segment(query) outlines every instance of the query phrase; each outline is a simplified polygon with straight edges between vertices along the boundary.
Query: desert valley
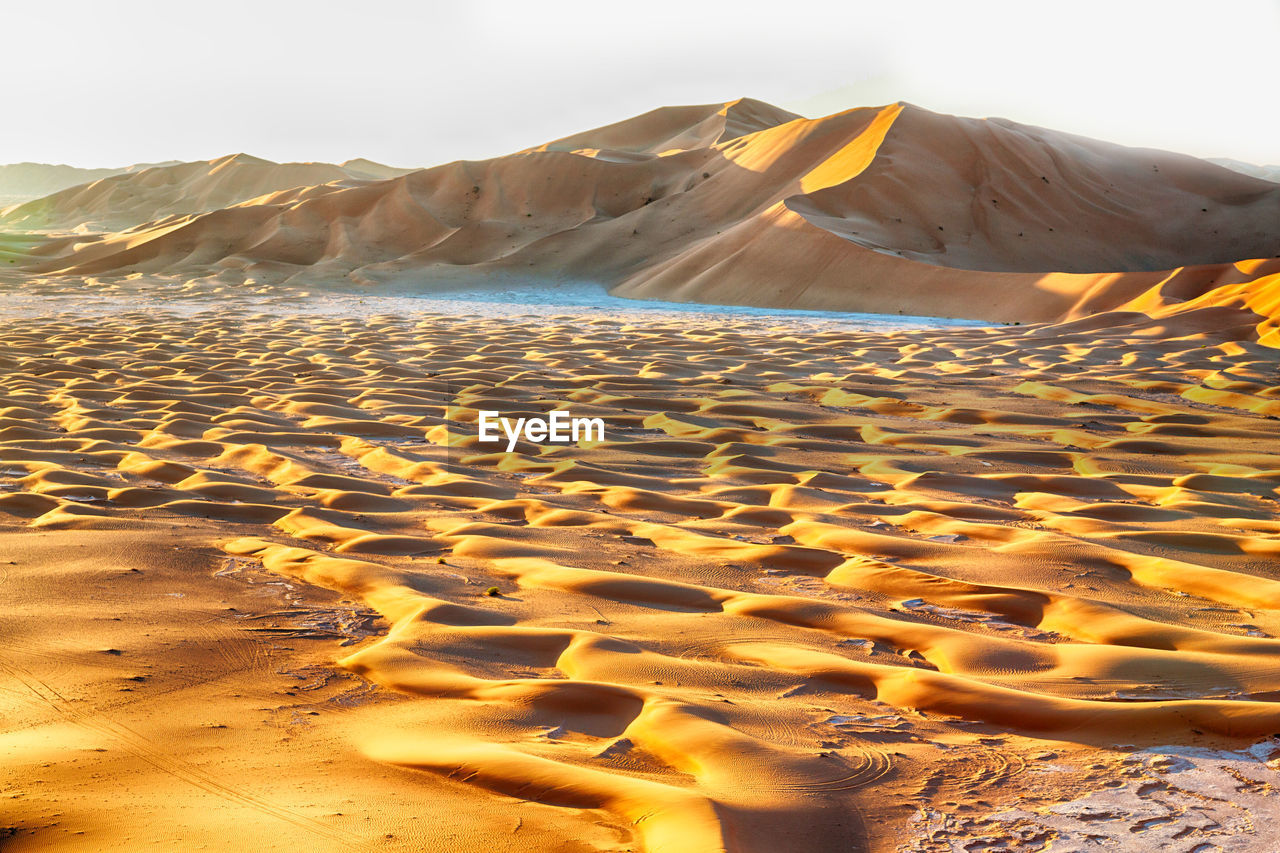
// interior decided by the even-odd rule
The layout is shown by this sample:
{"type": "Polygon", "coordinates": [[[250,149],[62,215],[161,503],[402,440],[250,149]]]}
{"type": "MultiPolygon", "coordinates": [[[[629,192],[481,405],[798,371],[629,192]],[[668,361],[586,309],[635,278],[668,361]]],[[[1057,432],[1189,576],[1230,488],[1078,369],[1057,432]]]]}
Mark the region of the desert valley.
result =
{"type": "Polygon", "coordinates": [[[1276,851],[1280,772],[1280,189],[1267,173],[995,119],[961,118],[898,102],[809,119],[758,100],[664,108],[498,158],[407,170],[373,162],[279,163],[244,155],[89,172],[21,164],[0,178],[0,736],[0,847],[6,851],[117,850],[901,851],[1046,850],[1276,851]],[[481,413],[542,419],[554,410],[603,421],[604,440],[483,442],[481,413]]]}

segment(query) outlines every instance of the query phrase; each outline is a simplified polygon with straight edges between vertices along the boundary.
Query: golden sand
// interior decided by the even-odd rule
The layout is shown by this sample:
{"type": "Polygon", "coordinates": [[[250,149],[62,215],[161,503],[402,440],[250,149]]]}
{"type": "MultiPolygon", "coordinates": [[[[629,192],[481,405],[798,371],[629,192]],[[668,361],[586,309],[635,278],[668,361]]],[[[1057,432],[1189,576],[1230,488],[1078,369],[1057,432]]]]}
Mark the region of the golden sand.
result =
{"type": "Polygon", "coordinates": [[[1053,322],[1113,310],[1160,285],[1185,297],[1280,270],[1280,185],[1187,156],[1115,145],[1012,122],[941,115],[906,104],[860,109],[810,120],[746,98],[724,104],[666,108],[504,157],[451,163],[376,181],[377,164],[275,164],[242,155],[146,170],[63,191],[0,214],[2,231],[40,233],[36,245],[17,233],[0,233],[0,262],[37,274],[72,276],[175,275],[216,285],[288,282],[306,289],[365,287],[375,293],[507,280],[582,280],[606,284],[617,296],[736,305],[931,315],[999,322],[1053,322]],[[1263,265],[1244,274],[1238,263],[1263,265]]]}
{"type": "Polygon", "coordinates": [[[1108,834],[1153,845],[1194,823],[1198,844],[1254,836],[1265,849],[1280,743],[1280,545],[1277,350],[1207,332],[1150,337],[1150,324],[873,333],[647,319],[167,315],[162,312],[6,322],[0,376],[0,531],[4,637],[0,700],[4,849],[541,850],[946,850],[976,840],[1028,845],[1108,834]],[[607,441],[591,448],[527,445],[507,455],[473,437],[478,410],[539,415],[557,407],[606,419],[607,441]],[[1106,794],[1107,820],[1064,817],[1053,808],[1106,794]],[[1191,760],[1144,749],[1167,743],[1202,749],[1191,760]]]}
{"type": "Polygon", "coordinates": [[[1280,754],[1280,186],[1185,156],[1117,146],[1011,122],[942,116],[902,103],[810,119],[749,99],[656,111],[503,157],[405,173],[373,163],[275,164],[242,155],[117,174],[0,211],[0,847],[14,851],[187,850],[728,851],[1217,850],[1276,853],[1280,754]],[[869,332],[828,320],[568,308],[430,314],[385,297],[465,284],[549,288],[589,282],[638,298],[930,315],[1041,325],[869,332]],[[605,421],[605,441],[573,446],[480,443],[479,413],[536,418],[554,410],[605,421]]]}

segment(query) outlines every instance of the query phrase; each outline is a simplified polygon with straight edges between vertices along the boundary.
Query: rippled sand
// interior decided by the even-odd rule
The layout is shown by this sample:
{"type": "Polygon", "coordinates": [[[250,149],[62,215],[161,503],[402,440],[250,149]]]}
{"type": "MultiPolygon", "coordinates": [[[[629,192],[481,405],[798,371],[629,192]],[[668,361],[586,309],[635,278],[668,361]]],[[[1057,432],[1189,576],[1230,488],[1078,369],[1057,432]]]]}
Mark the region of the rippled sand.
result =
{"type": "Polygon", "coordinates": [[[1124,331],[990,328],[871,331],[739,316],[295,316],[139,311],[11,320],[0,326],[0,594],[0,837],[7,850],[171,848],[707,851],[1085,849],[1271,850],[1280,752],[1280,464],[1277,350],[1202,337],[1130,340],[1124,331]],[[479,409],[526,416],[560,408],[607,421],[606,442],[581,448],[522,445],[509,454],[474,437],[479,409]]]}

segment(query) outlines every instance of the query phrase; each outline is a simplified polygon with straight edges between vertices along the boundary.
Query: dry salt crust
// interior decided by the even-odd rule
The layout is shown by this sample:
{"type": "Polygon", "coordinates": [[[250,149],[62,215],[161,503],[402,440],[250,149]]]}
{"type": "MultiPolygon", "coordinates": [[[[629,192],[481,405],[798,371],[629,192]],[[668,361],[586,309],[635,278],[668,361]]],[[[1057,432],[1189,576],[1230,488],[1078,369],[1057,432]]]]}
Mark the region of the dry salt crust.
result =
{"type": "Polygon", "coordinates": [[[1275,441],[1280,392],[1275,349],[1207,338],[1128,339],[1125,331],[961,327],[859,329],[854,319],[622,306],[520,305],[457,300],[441,315],[426,301],[393,302],[211,306],[208,301],[67,303],[46,292],[40,314],[6,316],[0,358],[0,631],[0,827],[6,851],[163,848],[747,851],[1053,849],[1273,850],[1280,697],[1280,458],[1275,441]],[[605,443],[574,448],[524,444],[505,454],[474,439],[477,412],[540,413],[562,406],[610,424],[605,443]]]}
{"type": "MultiPolygon", "coordinates": [[[[1280,741],[1273,740],[1242,750],[1216,750],[1178,746],[1154,747],[1135,751],[1120,762],[1118,776],[1104,787],[1073,800],[958,818],[927,808],[913,820],[919,836],[900,848],[904,853],[990,851],[1048,851],[1078,853],[1101,850],[1157,851],[1269,853],[1276,845],[1274,821],[1280,814],[1276,801],[1280,788],[1280,741]]],[[[1049,764],[1041,771],[1060,774],[1069,770],[1049,764]]]]}
{"type": "Polygon", "coordinates": [[[240,286],[231,291],[208,288],[207,282],[143,277],[105,280],[100,294],[93,289],[98,280],[37,280],[34,286],[25,278],[7,281],[8,287],[0,290],[0,309],[6,317],[31,317],[92,315],[146,310],[189,316],[212,310],[256,314],[307,316],[439,315],[508,318],[515,316],[631,321],[639,317],[654,320],[684,319],[701,323],[754,321],[770,326],[894,331],[919,328],[977,327],[990,325],[981,321],[923,316],[758,308],[749,306],[711,305],[621,298],[610,295],[605,287],[588,282],[561,284],[529,283],[483,289],[447,290],[416,296],[355,295],[349,292],[315,292],[275,285],[259,289],[240,286]]]}

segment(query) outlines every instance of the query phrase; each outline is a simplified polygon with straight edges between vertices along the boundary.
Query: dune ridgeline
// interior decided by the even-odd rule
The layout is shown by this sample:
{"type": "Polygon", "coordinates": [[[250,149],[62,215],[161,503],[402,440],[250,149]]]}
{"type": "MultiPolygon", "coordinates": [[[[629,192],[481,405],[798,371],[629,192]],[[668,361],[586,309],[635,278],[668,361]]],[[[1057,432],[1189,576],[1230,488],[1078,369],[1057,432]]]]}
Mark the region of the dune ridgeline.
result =
{"type": "Polygon", "coordinates": [[[1130,149],[1004,121],[947,117],[899,103],[812,120],[748,100],[665,109],[496,159],[404,172],[370,162],[277,164],[241,155],[114,174],[5,209],[0,228],[0,746],[0,845],[6,853],[97,850],[394,851],[444,850],[579,853],[928,853],[1067,850],[1274,852],[1280,769],[1280,185],[1182,155],[1130,149]],[[588,280],[636,298],[956,316],[1027,325],[908,324],[874,330],[841,317],[528,301],[496,306],[366,297],[470,285],[588,280]],[[524,421],[568,412],[608,424],[601,441],[492,443],[479,426],[492,411],[524,421]]]}
{"type": "Polygon", "coordinates": [[[1185,308],[1232,308],[1269,318],[1280,258],[1280,185],[1192,157],[1107,143],[1007,121],[940,115],[906,104],[857,109],[814,120],[744,98],[729,104],[664,108],[504,157],[403,172],[360,160],[345,164],[276,164],[241,155],[115,175],[6,210],[0,224],[9,233],[8,261],[30,273],[69,276],[168,274],[232,284],[249,280],[402,292],[515,279],[594,280],[627,297],[793,308],[934,314],[998,322],[1055,322],[1123,308],[1159,315],[1185,308]],[[37,232],[41,238],[14,244],[13,232],[37,232]]]}

